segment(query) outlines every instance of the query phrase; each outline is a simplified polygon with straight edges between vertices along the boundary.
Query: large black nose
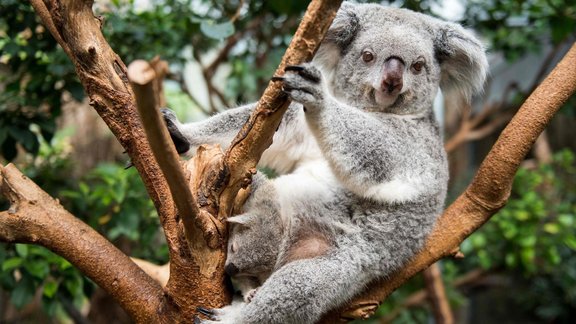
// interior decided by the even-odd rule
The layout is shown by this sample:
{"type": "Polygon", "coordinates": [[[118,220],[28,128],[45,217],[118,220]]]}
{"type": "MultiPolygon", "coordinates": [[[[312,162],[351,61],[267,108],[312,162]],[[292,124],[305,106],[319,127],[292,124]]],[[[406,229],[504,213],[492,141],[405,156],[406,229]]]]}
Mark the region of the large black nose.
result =
{"type": "Polygon", "coordinates": [[[391,95],[395,95],[399,93],[402,89],[403,85],[403,73],[405,65],[403,61],[400,58],[392,56],[385,61],[383,71],[382,82],[381,86],[383,91],[391,95]]]}
{"type": "Polygon", "coordinates": [[[239,269],[232,263],[230,263],[226,265],[224,270],[227,275],[230,276],[234,276],[239,273],[239,269]]]}

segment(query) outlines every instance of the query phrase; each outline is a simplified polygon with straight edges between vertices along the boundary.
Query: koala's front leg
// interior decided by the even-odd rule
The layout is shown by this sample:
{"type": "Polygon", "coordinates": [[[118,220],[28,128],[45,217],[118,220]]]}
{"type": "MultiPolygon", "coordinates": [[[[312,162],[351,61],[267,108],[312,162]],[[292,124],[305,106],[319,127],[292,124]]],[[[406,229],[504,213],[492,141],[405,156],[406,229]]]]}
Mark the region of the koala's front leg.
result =
{"type": "Polygon", "coordinates": [[[328,93],[323,80],[322,75],[320,70],[310,63],[306,63],[301,65],[289,66],[285,68],[286,74],[282,77],[275,77],[271,80],[278,81],[283,81],[283,91],[287,93],[291,98],[293,100],[302,104],[306,112],[309,112],[320,109],[325,105],[325,100],[328,93]]]}

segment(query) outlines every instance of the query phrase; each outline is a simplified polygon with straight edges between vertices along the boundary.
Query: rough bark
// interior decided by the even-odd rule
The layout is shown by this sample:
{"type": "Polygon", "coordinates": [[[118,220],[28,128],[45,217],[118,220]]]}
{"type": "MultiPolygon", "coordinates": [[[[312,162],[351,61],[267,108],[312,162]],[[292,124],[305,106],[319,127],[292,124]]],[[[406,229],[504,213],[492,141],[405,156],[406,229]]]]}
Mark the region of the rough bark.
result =
{"type": "Polygon", "coordinates": [[[332,323],[344,317],[364,318],[370,316],[375,308],[370,306],[377,305],[407,280],[441,258],[454,255],[462,241],[490,219],[508,200],[514,176],[519,166],[539,135],[543,131],[554,115],[576,90],[576,43],[544,81],[536,88],[501,134],[490,152],[481,165],[471,184],[445,211],[436,224],[422,251],[403,268],[386,279],[375,282],[368,290],[340,309],[330,313],[323,319],[323,323],[332,323]]]}
{"type": "MultiPolygon", "coordinates": [[[[71,59],[92,105],[107,124],[126,150],[141,176],[150,196],[155,203],[168,244],[170,256],[170,276],[164,290],[149,276],[142,271],[125,255],[108,251],[106,239],[93,239],[91,244],[73,244],[75,236],[90,232],[86,226],[68,214],[69,235],[64,235],[56,229],[47,230],[38,226],[24,226],[17,232],[15,224],[25,223],[23,215],[12,211],[15,206],[27,205],[24,199],[13,199],[11,211],[0,214],[4,226],[0,240],[10,242],[25,242],[42,244],[69,259],[90,278],[99,284],[120,303],[137,322],[189,322],[197,306],[219,307],[229,300],[224,284],[222,267],[225,256],[223,252],[227,234],[224,219],[233,210],[234,202],[239,206],[246,196],[246,191],[237,192],[249,183],[251,173],[264,149],[268,146],[287,105],[286,98],[281,96],[279,86],[273,85],[266,91],[265,98],[225,158],[219,149],[200,148],[197,159],[187,165],[190,176],[187,180],[197,195],[197,204],[201,207],[195,214],[185,215],[194,205],[194,196],[180,205],[181,215],[177,215],[173,197],[181,194],[170,193],[169,187],[146,139],[136,108],[134,94],[128,80],[127,68],[105,41],[100,30],[102,21],[91,13],[92,1],[74,0],[30,0],[44,24],[71,59]],[[198,219],[199,214],[210,221],[204,223],[198,219]],[[119,274],[133,274],[128,281],[119,274]],[[271,102],[280,97],[283,103],[271,102]],[[239,168],[236,161],[245,161],[239,168]],[[106,251],[107,258],[103,258],[101,251],[106,251]],[[196,229],[204,235],[194,235],[196,229]],[[200,242],[200,248],[192,242],[200,242]]],[[[288,64],[296,64],[311,59],[338,8],[340,1],[316,1],[312,2],[280,68],[288,64]]],[[[39,211],[28,208],[26,222],[33,224],[53,215],[41,216],[39,211]]],[[[153,106],[160,98],[147,97],[142,106],[153,106]]],[[[172,153],[166,159],[170,164],[177,160],[172,153]]],[[[160,67],[154,69],[156,74],[166,72],[160,67]]],[[[154,123],[159,120],[157,114],[150,118],[154,123]]],[[[56,223],[42,223],[47,226],[61,226],[56,223]]],[[[145,118],[150,117],[151,109],[143,114],[145,118]]],[[[173,173],[168,171],[163,174],[172,177],[173,173]]],[[[140,92],[139,97],[144,98],[146,92],[140,92]]],[[[181,173],[177,181],[183,183],[181,173]]],[[[41,212],[52,212],[51,207],[41,212]]],[[[144,75],[144,84],[149,76],[144,75]]],[[[168,148],[172,145],[159,144],[168,148]]],[[[180,168],[173,165],[167,168],[180,168]]]]}
{"type": "Polygon", "coordinates": [[[8,211],[0,212],[0,241],[4,242],[37,244],[45,247],[64,257],[105,290],[138,322],[158,322],[156,310],[162,308],[162,287],[146,274],[122,252],[93,229],[66,211],[58,202],[42,190],[10,164],[5,167],[0,167],[0,193],[11,201],[11,206],[8,211]]]}
{"type": "MultiPolygon", "coordinates": [[[[228,212],[235,208],[233,204],[238,191],[249,183],[252,175],[256,170],[256,166],[264,150],[271,145],[273,136],[290,102],[286,95],[281,90],[281,85],[277,82],[269,82],[268,86],[261,97],[255,110],[248,121],[232,142],[226,153],[225,161],[229,168],[230,180],[226,188],[220,196],[220,212],[228,212]]],[[[283,74],[285,66],[299,64],[311,60],[330,25],[342,1],[312,1],[309,6],[282,60],[275,73],[278,76],[283,74]]],[[[236,206],[237,210],[241,206],[236,206]]]]}

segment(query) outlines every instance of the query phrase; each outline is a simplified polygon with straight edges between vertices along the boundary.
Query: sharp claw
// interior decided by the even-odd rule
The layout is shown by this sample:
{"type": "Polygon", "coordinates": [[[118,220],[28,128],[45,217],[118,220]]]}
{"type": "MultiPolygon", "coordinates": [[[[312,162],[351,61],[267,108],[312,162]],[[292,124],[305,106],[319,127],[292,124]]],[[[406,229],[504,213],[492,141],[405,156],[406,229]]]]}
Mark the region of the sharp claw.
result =
{"type": "Polygon", "coordinates": [[[216,317],[213,311],[213,310],[208,309],[198,306],[196,309],[199,313],[205,316],[206,316],[212,320],[216,320],[216,317]]]}
{"type": "Polygon", "coordinates": [[[289,65],[285,67],[284,71],[303,71],[305,68],[303,66],[299,65],[289,65]]]}
{"type": "Polygon", "coordinates": [[[125,170],[130,168],[134,165],[131,160],[128,160],[126,163],[124,168],[125,170]]]}
{"type": "Polygon", "coordinates": [[[271,81],[284,81],[285,78],[280,76],[273,76],[271,79],[271,81]]]}

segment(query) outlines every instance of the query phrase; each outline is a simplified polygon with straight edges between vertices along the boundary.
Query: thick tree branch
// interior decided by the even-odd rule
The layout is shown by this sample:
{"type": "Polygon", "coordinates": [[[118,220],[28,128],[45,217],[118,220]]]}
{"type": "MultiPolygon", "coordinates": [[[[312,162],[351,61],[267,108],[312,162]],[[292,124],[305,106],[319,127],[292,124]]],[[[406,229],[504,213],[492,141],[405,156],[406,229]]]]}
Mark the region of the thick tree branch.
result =
{"type": "MultiPolygon", "coordinates": [[[[167,240],[170,256],[170,278],[164,291],[157,297],[164,301],[159,309],[151,310],[142,304],[142,312],[150,311],[163,321],[172,323],[189,321],[197,306],[201,304],[210,307],[220,306],[229,298],[224,290],[224,281],[201,271],[211,267],[213,260],[196,262],[201,256],[193,257],[188,247],[181,224],[177,218],[175,205],[168,186],[147,142],[136,108],[133,92],[128,80],[126,68],[120,58],[114,53],[105,40],[100,30],[101,21],[93,16],[91,7],[93,1],[73,0],[31,0],[32,5],[47,27],[71,59],[92,105],[97,111],[129,154],[133,164],[137,168],[149,194],[155,205],[167,240]]],[[[107,272],[99,272],[100,280],[109,280],[112,274],[107,272]]],[[[109,262],[107,266],[121,267],[122,262],[109,262]]]]}
{"type": "MultiPolygon", "coordinates": [[[[256,108],[245,125],[232,142],[226,153],[225,162],[229,166],[230,178],[229,184],[220,197],[220,212],[227,212],[234,209],[233,205],[237,192],[248,184],[259,160],[264,150],[271,145],[273,136],[280,123],[283,115],[290,103],[287,97],[281,90],[281,85],[276,82],[270,82],[261,97],[256,108]]],[[[281,62],[276,71],[275,75],[282,75],[286,66],[310,61],[318,48],[335,15],[342,1],[323,1],[317,0],[311,2],[281,62]]]]}
{"type": "Polygon", "coordinates": [[[10,200],[11,206],[8,211],[0,212],[0,242],[29,243],[41,245],[64,257],[87,276],[105,290],[138,322],[158,322],[158,310],[162,305],[162,287],[145,273],[128,257],[93,229],[66,211],[59,203],[42,190],[10,164],[5,167],[0,166],[0,193],[10,200]]]}
{"type": "Polygon", "coordinates": [[[74,64],[78,75],[90,100],[90,104],[94,107],[126,150],[141,175],[148,192],[158,210],[172,256],[179,247],[177,224],[174,217],[175,209],[165,181],[147,143],[136,109],[133,94],[126,75],[126,67],[118,56],[114,53],[105,40],[101,32],[101,21],[94,16],[91,7],[93,1],[73,0],[31,0],[32,5],[44,24],[68,55],[74,64]]]}
{"type": "Polygon", "coordinates": [[[543,131],[554,115],[576,90],[576,45],[575,43],[546,79],[536,89],[524,103],[501,135],[480,167],[470,186],[445,211],[438,221],[422,251],[401,270],[378,282],[369,290],[341,309],[326,316],[323,322],[331,324],[341,318],[340,314],[367,317],[373,309],[365,306],[378,304],[397,288],[414,275],[438,260],[455,253],[462,241],[486,222],[507,202],[515,173],[539,135],[543,131]],[[358,309],[368,310],[368,312],[357,312],[358,309]]]}

